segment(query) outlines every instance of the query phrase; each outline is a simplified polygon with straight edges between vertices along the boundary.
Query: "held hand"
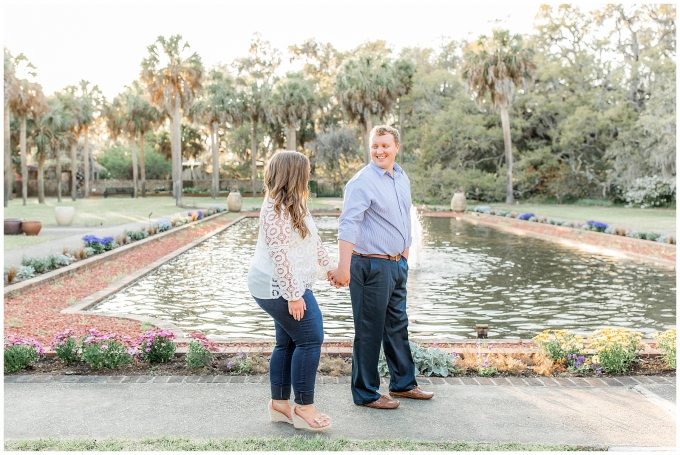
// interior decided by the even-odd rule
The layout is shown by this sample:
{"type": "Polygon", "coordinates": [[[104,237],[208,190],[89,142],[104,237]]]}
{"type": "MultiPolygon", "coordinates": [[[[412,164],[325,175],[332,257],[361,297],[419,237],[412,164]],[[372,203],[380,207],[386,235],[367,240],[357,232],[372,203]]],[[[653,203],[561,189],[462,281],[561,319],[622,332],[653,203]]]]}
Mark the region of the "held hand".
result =
{"type": "Polygon", "coordinates": [[[306,305],[304,299],[300,297],[300,299],[292,301],[288,301],[289,314],[291,314],[295,320],[300,321],[303,317],[306,309],[306,305]]]}
{"type": "Polygon", "coordinates": [[[349,285],[350,277],[349,270],[345,271],[340,269],[341,268],[337,268],[329,272],[331,279],[331,284],[337,288],[349,285]]]}

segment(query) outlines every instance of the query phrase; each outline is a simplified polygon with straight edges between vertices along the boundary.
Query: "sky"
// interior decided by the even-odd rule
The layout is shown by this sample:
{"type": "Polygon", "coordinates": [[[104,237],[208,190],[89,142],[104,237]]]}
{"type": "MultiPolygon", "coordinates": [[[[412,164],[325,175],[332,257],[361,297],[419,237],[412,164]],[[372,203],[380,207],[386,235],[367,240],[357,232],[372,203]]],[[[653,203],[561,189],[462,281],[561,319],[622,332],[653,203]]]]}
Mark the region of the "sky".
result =
{"type": "Polygon", "coordinates": [[[488,34],[495,25],[500,25],[514,33],[531,34],[540,3],[535,1],[513,2],[472,2],[433,0],[327,0],[312,0],[193,1],[123,0],[115,1],[3,0],[3,43],[14,56],[22,52],[37,68],[37,80],[48,95],[83,79],[99,86],[109,101],[140,75],[140,62],[148,55],[147,48],[160,35],[180,34],[201,57],[206,69],[220,63],[230,63],[236,58],[246,56],[253,33],[258,32],[286,57],[288,45],[299,44],[312,37],[323,43],[329,42],[340,51],[350,50],[367,41],[383,39],[398,52],[401,48],[419,46],[435,48],[451,39],[475,38],[482,34],[488,34]]]}

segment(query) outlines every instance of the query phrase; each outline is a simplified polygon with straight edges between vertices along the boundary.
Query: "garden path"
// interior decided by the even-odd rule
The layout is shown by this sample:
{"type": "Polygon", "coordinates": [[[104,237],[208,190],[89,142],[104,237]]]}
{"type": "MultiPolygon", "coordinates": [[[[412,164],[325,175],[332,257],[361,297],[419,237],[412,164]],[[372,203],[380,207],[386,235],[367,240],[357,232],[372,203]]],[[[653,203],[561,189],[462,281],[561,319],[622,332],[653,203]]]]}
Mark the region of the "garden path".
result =
{"type": "MultiPolygon", "coordinates": [[[[458,383],[419,377],[422,387],[435,392],[435,398],[429,401],[403,400],[399,409],[388,411],[357,406],[352,403],[348,376],[317,381],[315,402],[319,410],[332,416],[333,424],[326,437],[364,440],[405,438],[421,441],[460,441],[484,443],[514,442],[576,445],[623,451],[656,449],[676,451],[675,378],[662,378],[655,384],[604,386],[494,386],[458,383]]],[[[289,437],[302,433],[285,423],[270,423],[266,408],[269,397],[269,385],[267,376],[105,377],[80,378],[73,376],[54,377],[11,376],[4,379],[4,433],[6,439],[69,438],[103,438],[188,437],[193,439],[267,437],[289,437]]],[[[380,391],[386,393],[387,386],[383,384],[380,391]]]]}

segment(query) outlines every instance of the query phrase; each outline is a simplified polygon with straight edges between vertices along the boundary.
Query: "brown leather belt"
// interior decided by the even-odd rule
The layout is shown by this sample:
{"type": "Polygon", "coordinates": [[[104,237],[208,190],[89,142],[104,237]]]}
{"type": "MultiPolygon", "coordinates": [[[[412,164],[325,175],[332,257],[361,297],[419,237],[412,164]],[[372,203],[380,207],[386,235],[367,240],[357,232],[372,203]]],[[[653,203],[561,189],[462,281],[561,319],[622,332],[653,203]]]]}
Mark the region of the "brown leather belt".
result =
{"type": "Polygon", "coordinates": [[[355,255],[362,257],[377,258],[390,260],[399,261],[402,257],[401,253],[396,256],[383,255],[379,254],[362,254],[355,251],[353,251],[352,254],[355,255]]]}

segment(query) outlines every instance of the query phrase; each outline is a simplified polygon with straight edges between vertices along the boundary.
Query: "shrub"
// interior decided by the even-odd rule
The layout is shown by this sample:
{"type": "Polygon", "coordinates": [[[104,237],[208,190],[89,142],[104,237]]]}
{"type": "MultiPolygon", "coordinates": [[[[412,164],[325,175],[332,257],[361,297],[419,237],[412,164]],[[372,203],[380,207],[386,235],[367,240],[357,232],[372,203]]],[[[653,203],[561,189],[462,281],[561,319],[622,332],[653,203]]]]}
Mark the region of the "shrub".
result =
{"type": "MultiPolygon", "coordinates": [[[[415,365],[416,375],[432,376],[431,375],[446,377],[454,373],[458,368],[455,355],[446,353],[437,348],[430,347],[426,348],[414,342],[409,342],[411,352],[415,365]]],[[[378,369],[381,376],[389,376],[389,370],[384,353],[381,347],[378,366],[378,369]]]]}
{"type": "Polygon", "coordinates": [[[21,370],[26,368],[32,363],[40,358],[43,354],[43,347],[39,342],[32,338],[27,338],[10,335],[4,338],[4,372],[9,373],[21,370]]]}
{"type": "Polygon", "coordinates": [[[160,219],[155,222],[156,227],[157,225],[158,232],[164,232],[168,230],[173,226],[171,221],[166,219],[160,219]]]}
{"type": "Polygon", "coordinates": [[[175,337],[172,332],[164,330],[159,330],[155,331],[151,330],[143,333],[137,340],[137,345],[139,348],[139,357],[143,360],[153,363],[164,363],[169,361],[175,353],[176,347],[173,341],[175,337]]]}
{"type": "Polygon", "coordinates": [[[642,334],[638,332],[633,332],[628,329],[622,328],[617,329],[613,328],[606,328],[595,331],[589,338],[589,348],[596,352],[592,359],[593,363],[600,366],[603,371],[609,373],[619,373],[627,371],[633,363],[637,354],[643,347],[640,343],[642,338],[642,334]]]}
{"type": "Polygon", "coordinates": [[[5,280],[7,284],[11,284],[16,278],[18,273],[18,269],[15,267],[9,267],[5,266],[4,275],[5,273],[5,280]]]}
{"type": "Polygon", "coordinates": [[[587,229],[592,231],[599,232],[604,232],[608,229],[608,225],[607,224],[591,220],[592,221],[587,221],[585,225],[583,226],[587,226],[587,229]]]}
{"type": "Polygon", "coordinates": [[[117,245],[113,237],[109,237],[99,238],[93,235],[87,235],[82,238],[83,242],[84,241],[86,249],[89,248],[92,250],[93,254],[100,254],[106,251],[109,251],[115,248],[117,245]]]}
{"type": "Polygon", "coordinates": [[[127,233],[127,236],[133,241],[139,241],[149,236],[145,230],[141,230],[139,231],[132,231],[127,233]]]}
{"type": "Polygon", "coordinates": [[[81,344],[82,353],[81,358],[85,362],[94,370],[102,369],[102,367],[113,368],[130,363],[133,359],[134,350],[130,345],[130,340],[127,338],[114,333],[108,334],[102,334],[95,329],[88,330],[90,335],[82,339],[81,344]]]}
{"type": "Polygon", "coordinates": [[[655,241],[662,236],[658,233],[648,232],[643,232],[634,231],[627,233],[625,236],[638,239],[655,241]]]}
{"type": "Polygon", "coordinates": [[[72,335],[76,333],[71,329],[66,329],[66,330],[56,335],[51,347],[55,352],[58,358],[68,363],[78,361],[80,357],[80,347],[78,346],[76,338],[72,335]]]}
{"type": "Polygon", "coordinates": [[[220,213],[226,210],[224,208],[222,205],[218,204],[214,204],[209,207],[214,213],[220,213]]]}
{"type": "Polygon", "coordinates": [[[671,329],[664,332],[657,332],[651,335],[656,341],[664,359],[669,367],[675,369],[676,367],[676,329],[671,329]]]}
{"type": "Polygon", "coordinates": [[[36,272],[34,268],[32,266],[28,265],[23,265],[18,268],[16,275],[16,278],[22,280],[28,279],[32,278],[36,276],[36,272]]]}
{"type": "Polygon", "coordinates": [[[565,330],[545,330],[533,338],[539,347],[552,361],[556,362],[560,360],[570,360],[569,354],[580,354],[584,349],[583,338],[579,335],[572,334],[573,332],[565,330]]]}
{"type": "Polygon", "coordinates": [[[489,206],[477,206],[472,210],[475,212],[486,214],[490,214],[491,209],[490,208],[489,206]]]}
{"type": "Polygon", "coordinates": [[[216,345],[203,335],[196,333],[192,333],[188,336],[196,339],[191,341],[185,358],[186,367],[190,370],[196,370],[204,367],[213,365],[215,362],[215,358],[214,353],[219,352],[219,350],[216,345]]]}
{"type": "Polygon", "coordinates": [[[665,180],[656,175],[654,176],[637,178],[623,193],[623,197],[629,206],[639,205],[642,208],[661,206],[669,204],[675,201],[676,193],[676,184],[675,179],[665,180]]]}

